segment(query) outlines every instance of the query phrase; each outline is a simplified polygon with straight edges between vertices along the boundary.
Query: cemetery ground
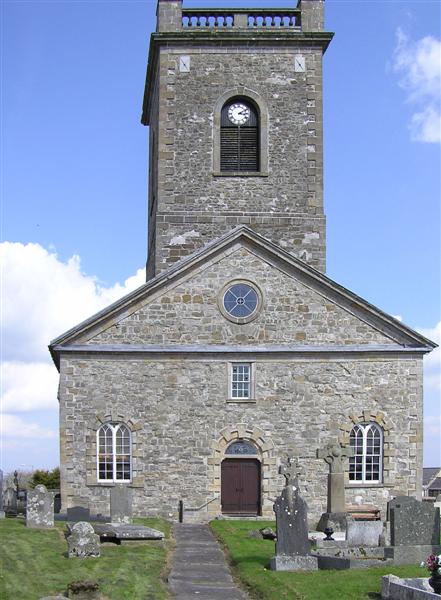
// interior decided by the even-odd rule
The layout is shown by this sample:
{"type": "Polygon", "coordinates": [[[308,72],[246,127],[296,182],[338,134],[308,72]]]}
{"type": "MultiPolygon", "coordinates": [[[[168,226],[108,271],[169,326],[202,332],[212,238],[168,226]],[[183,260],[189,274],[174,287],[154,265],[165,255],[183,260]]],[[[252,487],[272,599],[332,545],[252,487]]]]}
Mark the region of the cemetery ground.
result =
{"type": "Polygon", "coordinates": [[[270,571],[269,566],[270,559],[275,555],[275,545],[272,541],[250,536],[250,532],[266,527],[275,528],[275,522],[267,521],[248,521],[217,520],[210,523],[213,532],[227,553],[235,577],[248,592],[253,599],[264,600],[380,600],[381,579],[383,575],[393,574],[399,577],[428,577],[427,571],[418,565],[394,566],[389,565],[379,568],[340,570],[324,570],[305,572],[292,572],[270,571]]]}
{"type": "Polygon", "coordinates": [[[102,544],[100,558],[67,558],[67,545],[64,535],[65,522],[57,522],[53,529],[31,529],[26,527],[25,520],[21,518],[8,518],[0,520],[0,535],[2,547],[0,563],[0,600],[16,598],[23,600],[35,600],[44,596],[64,592],[70,582],[87,579],[97,581],[104,596],[112,600],[160,600],[168,598],[167,586],[165,582],[168,552],[171,546],[170,533],[170,524],[166,520],[149,518],[135,519],[136,523],[159,529],[165,533],[166,541],[129,542],[119,545],[108,543],[102,544]]]}

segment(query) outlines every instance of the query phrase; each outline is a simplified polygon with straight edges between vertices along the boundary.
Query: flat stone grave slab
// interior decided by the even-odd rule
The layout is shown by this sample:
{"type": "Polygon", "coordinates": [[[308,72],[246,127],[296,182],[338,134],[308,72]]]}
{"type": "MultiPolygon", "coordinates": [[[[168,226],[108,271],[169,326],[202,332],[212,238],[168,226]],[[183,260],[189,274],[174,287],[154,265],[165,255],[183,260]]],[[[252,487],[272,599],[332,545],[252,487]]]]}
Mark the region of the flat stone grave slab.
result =
{"type": "Polygon", "coordinates": [[[115,541],[117,542],[135,540],[162,540],[164,537],[164,533],[158,530],[140,525],[126,524],[116,524],[108,523],[104,524],[98,523],[92,523],[95,533],[100,536],[101,541],[115,541]]]}
{"type": "Polygon", "coordinates": [[[394,563],[393,559],[389,558],[369,557],[359,558],[355,558],[335,556],[331,556],[317,555],[318,569],[333,570],[340,570],[356,568],[357,569],[377,567],[383,567],[387,565],[393,565],[394,563]]]}

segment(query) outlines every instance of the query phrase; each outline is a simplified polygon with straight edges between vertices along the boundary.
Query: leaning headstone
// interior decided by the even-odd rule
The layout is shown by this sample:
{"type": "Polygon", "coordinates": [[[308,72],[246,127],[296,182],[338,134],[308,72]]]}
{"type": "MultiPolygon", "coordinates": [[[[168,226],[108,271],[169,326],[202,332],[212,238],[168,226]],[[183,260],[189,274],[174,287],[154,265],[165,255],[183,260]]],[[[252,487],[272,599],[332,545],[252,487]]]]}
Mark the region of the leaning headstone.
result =
{"type": "Polygon", "coordinates": [[[300,495],[298,481],[299,470],[298,461],[288,460],[287,464],[280,469],[280,473],[284,475],[286,482],[281,495],[276,500],[273,507],[276,517],[277,538],[276,547],[276,556],[271,559],[270,568],[274,570],[294,571],[301,570],[317,570],[318,559],[310,555],[310,544],[308,538],[307,507],[306,503],[300,495]]]}
{"type": "Polygon", "coordinates": [[[327,528],[331,527],[336,531],[344,531],[346,526],[345,483],[344,469],[346,458],[354,456],[354,449],[351,447],[345,447],[338,443],[330,443],[325,446],[325,448],[317,450],[317,458],[322,458],[331,467],[328,476],[327,507],[326,513],[323,513],[317,527],[318,531],[323,531],[327,528]]]}
{"type": "Polygon", "coordinates": [[[347,518],[346,535],[346,539],[348,547],[357,547],[361,546],[376,547],[380,545],[380,537],[383,533],[383,524],[381,520],[373,521],[359,521],[349,517],[347,518]]]}
{"type": "Polygon", "coordinates": [[[394,505],[390,510],[391,536],[391,546],[411,546],[438,545],[440,541],[440,531],[439,508],[435,508],[432,504],[421,502],[413,498],[407,497],[406,501],[400,504],[398,497],[394,505]]]}
{"type": "Polygon", "coordinates": [[[89,522],[79,522],[72,526],[71,533],[67,538],[68,548],[68,554],[69,558],[74,557],[86,558],[87,557],[100,557],[100,540],[99,535],[95,534],[93,527],[89,522]]]}
{"type": "Polygon", "coordinates": [[[37,485],[34,489],[29,491],[27,496],[26,515],[26,526],[32,528],[49,528],[54,526],[54,513],[53,509],[54,499],[54,495],[52,492],[48,492],[44,485],[37,485]]]}
{"type": "Polygon", "coordinates": [[[110,492],[110,514],[112,523],[121,523],[130,524],[132,521],[132,498],[131,489],[124,485],[115,485],[110,492]]]}
{"type": "Polygon", "coordinates": [[[0,468],[0,519],[5,518],[5,513],[3,509],[3,472],[0,468]]]}
{"type": "Polygon", "coordinates": [[[90,519],[90,509],[82,506],[76,506],[67,508],[66,514],[67,516],[67,520],[72,522],[89,521],[90,519]]]}

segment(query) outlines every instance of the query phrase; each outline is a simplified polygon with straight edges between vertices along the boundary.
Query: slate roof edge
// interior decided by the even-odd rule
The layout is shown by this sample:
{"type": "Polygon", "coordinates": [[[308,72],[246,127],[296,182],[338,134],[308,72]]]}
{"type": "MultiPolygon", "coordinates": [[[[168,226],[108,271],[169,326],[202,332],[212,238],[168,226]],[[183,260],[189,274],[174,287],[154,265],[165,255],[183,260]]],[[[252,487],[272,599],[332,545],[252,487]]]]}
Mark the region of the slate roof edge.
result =
{"type": "Polygon", "coordinates": [[[81,353],[164,353],[174,354],[181,353],[213,353],[255,354],[288,353],[292,354],[315,353],[428,353],[433,348],[423,347],[401,347],[393,345],[332,345],[302,346],[284,345],[262,346],[238,346],[216,345],[190,345],[172,344],[168,345],[142,344],[74,344],[69,346],[57,345],[52,348],[56,352],[81,353]]]}
{"type": "Polygon", "coordinates": [[[54,354],[55,347],[84,331],[91,325],[128,305],[132,302],[146,293],[160,287],[181,273],[193,267],[204,256],[212,252],[220,252],[229,244],[233,243],[242,237],[265,249],[296,268],[305,275],[317,281],[353,303],[362,307],[373,316],[378,318],[422,346],[429,349],[437,348],[436,344],[363,299],[289,253],[276,244],[268,240],[245,225],[240,225],[205,245],[194,252],[178,261],[172,266],[127,295],[108,306],[54,339],[50,342],[49,347],[53,360],[57,364],[54,354]]]}

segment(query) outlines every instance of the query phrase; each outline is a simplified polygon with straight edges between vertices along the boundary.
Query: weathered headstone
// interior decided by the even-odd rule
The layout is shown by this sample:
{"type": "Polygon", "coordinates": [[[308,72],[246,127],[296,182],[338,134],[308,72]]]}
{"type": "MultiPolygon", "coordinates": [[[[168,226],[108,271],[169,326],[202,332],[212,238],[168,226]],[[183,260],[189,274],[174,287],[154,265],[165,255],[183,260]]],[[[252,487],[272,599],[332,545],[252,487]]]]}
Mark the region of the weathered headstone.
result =
{"type": "Polygon", "coordinates": [[[67,520],[72,522],[89,521],[90,519],[90,509],[82,506],[76,506],[67,508],[66,514],[67,516],[67,520]]]}
{"type": "Polygon", "coordinates": [[[349,517],[347,518],[346,535],[346,539],[348,547],[355,547],[362,546],[375,547],[379,546],[380,541],[380,537],[383,533],[383,524],[381,520],[373,521],[359,521],[349,517]]]}
{"type": "Polygon", "coordinates": [[[52,492],[48,492],[44,485],[37,485],[33,490],[29,490],[27,497],[26,514],[26,526],[32,528],[49,528],[54,526],[54,510],[53,512],[54,495],[52,492]]]}
{"type": "Polygon", "coordinates": [[[395,499],[394,504],[390,509],[391,537],[391,546],[411,546],[438,545],[440,541],[440,530],[439,509],[428,503],[419,501],[413,498],[406,497],[406,501],[402,503],[399,502],[399,498],[395,499]]]}
{"type": "Polygon", "coordinates": [[[79,522],[72,526],[71,533],[67,538],[68,548],[68,554],[69,558],[74,557],[86,558],[87,557],[100,557],[100,540],[99,535],[95,534],[93,527],[89,522],[79,522]]]}
{"type": "Polygon", "coordinates": [[[17,494],[16,489],[12,487],[8,487],[4,493],[4,508],[6,512],[10,515],[17,515],[17,494]]]}
{"type": "Polygon", "coordinates": [[[272,570],[317,570],[317,558],[310,556],[310,544],[308,538],[307,505],[299,493],[298,476],[300,472],[298,461],[289,459],[286,465],[282,466],[279,472],[285,476],[286,483],[281,495],[277,498],[273,508],[276,515],[277,538],[276,547],[276,556],[271,559],[270,566],[272,570]]]}
{"type": "Polygon", "coordinates": [[[112,523],[121,523],[130,524],[132,521],[132,496],[131,489],[124,485],[117,484],[110,490],[110,514],[112,523]]]}
{"type": "Polygon", "coordinates": [[[346,459],[354,455],[354,449],[351,447],[345,447],[338,443],[330,443],[325,446],[325,448],[317,450],[317,458],[322,458],[331,467],[328,476],[327,505],[327,509],[319,521],[318,530],[323,532],[325,528],[331,527],[336,531],[341,531],[345,529],[346,524],[345,485],[344,467],[346,459]]]}
{"type": "Polygon", "coordinates": [[[0,519],[4,518],[5,517],[5,513],[3,509],[3,472],[0,468],[0,519]]]}
{"type": "Polygon", "coordinates": [[[394,498],[387,503],[387,507],[386,516],[387,521],[390,521],[390,511],[398,505],[401,506],[408,504],[412,504],[416,499],[410,496],[400,493],[398,493],[394,498]]]}

